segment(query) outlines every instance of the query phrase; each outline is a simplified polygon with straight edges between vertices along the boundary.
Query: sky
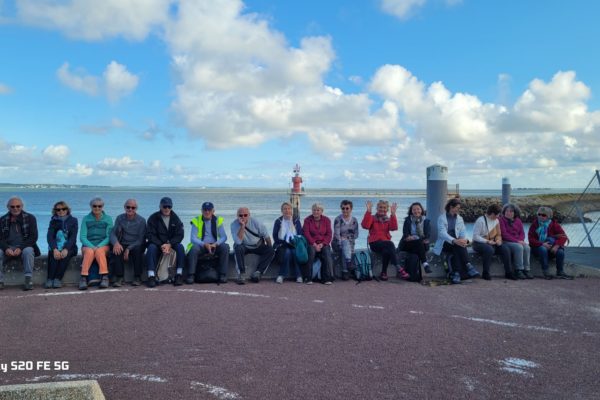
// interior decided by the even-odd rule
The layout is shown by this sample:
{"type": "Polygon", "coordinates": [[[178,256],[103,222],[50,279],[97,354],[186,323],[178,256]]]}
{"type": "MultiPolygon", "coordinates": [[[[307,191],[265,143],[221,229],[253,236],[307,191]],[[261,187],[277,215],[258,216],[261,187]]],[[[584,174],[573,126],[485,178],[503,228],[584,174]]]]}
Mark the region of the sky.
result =
{"type": "Polygon", "coordinates": [[[505,176],[514,187],[585,187],[599,167],[600,121],[599,1],[511,0],[502,1],[446,0],[279,1],[265,0],[0,0],[0,182],[138,186],[230,187],[288,188],[294,164],[300,164],[305,188],[426,188],[426,168],[437,163],[448,167],[448,181],[465,189],[499,189],[505,176]]]}

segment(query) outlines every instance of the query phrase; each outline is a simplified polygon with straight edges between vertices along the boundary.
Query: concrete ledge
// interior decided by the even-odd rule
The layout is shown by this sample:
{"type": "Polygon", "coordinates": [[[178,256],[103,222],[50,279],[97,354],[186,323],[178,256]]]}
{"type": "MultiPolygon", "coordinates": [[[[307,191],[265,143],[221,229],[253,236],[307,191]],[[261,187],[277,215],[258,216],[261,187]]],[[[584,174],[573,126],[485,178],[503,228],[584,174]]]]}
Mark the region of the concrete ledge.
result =
{"type": "Polygon", "coordinates": [[[80,381],[58,382],[0,386],[0,400],[44,400],[48,399],[61,400],[104,400],[105,398],[97,381],[93,380],[84,380],[80,381]]]}

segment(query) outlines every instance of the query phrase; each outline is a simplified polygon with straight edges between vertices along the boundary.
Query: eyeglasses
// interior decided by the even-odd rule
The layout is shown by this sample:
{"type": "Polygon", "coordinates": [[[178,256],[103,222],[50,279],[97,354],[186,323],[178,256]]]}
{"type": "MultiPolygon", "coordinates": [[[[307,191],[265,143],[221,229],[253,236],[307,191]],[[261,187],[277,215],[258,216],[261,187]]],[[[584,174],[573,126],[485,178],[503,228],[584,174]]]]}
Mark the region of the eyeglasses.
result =
{"type": "Polygon", "coordinates": [[[547,217],[547,214],[541,213],[536,214],[541,217],[547,217]]]}
{"type": "Polygon", "coordinates": [[[126,206],[125,208],[129,210],[134,210],[138,208],[135,206],[126,206]]]}
{"type": "Polygon", "coordinates": [[[163,205],[162,208],[167,209],[172,209],[172,206],[170,205],[163,205]]]}
{"type": "Polygon", "coordinates": [[[9,207],[12,209],[19,209],[23,206],[19,205],[10,205],[9,207]]]}
{"type": "Polygon", "coordinates": [[[91,206],[94,208],[103,208],[103,205],[99,205],[95,204],[91,206]]]}
{"type": "Polygon", "coordinates": [[[249,214],[238,214],[239,217],[248,217],[249,214]]]}
{"type": "Polygon", "coordinates": [[[345,207],[341,207],[341,210],[351,210],[351,207],[347,206],[343,206],[345,207]]]}
{"type": "Polygon", "coordinates": [[[66,211],[69,209],[67,208],[55,208],[56,213],[57,212],[66,211]]]}

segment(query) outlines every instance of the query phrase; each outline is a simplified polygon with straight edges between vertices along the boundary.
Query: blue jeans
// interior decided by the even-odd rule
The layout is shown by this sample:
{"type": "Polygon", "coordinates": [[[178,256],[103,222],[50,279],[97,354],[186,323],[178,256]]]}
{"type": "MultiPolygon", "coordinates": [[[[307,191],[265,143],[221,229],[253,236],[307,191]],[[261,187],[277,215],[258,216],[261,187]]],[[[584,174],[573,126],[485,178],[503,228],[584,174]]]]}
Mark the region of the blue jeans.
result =
{"type": "MultiPolygon", "coordinates": [[[[27,247],[22,250],[20,257],[22,261],[24,272],[24,276],[27,277],[27,276],[31,277],[33,273],[34,261],[34,251],[33,247],[27,247]]],[[[3,276],[4,264],[4,259],[11,257],[6,256],[3,250],[0,250],[0,282],[3,282],[4,278],[3,276]]]]}
{"type": "Polygon", "coordinates": [[[499,255],[504,266],[505,273],[511,273],[510,256],[510,251],[507,246],[503,244],[499,246],[497,245],[492,245],[485,243],[477,242],[473,242],[473,248],[476,252],[480,254],[482,258],[483,268],[483,273],[489,273],[491,263],[492,255],[495,254],[499,255]]]}
{"type": "Polygon", "coordinates": [[[294,273],[295,278],[302,277],[300,269],[296,261],[295,254],[295,249],[288,247],[285,245],[281,245],[277,247],[276,253],[276,257],[280,265],[278,275],[280,276],[287,277],[291,268],[293,267],[294,273]]]}
{"type": "Polygon", "coordinates": [[[565,254],[564,252],[564,248],[560,247],[554,255],[549,249],[548,249],[543,246],[537,247],[531,247],[532,254],[539,258],[542,268],[544,272],[548,271],[549,267],[549,258],[554,257],[556,258],[556,268],[558,273],[563,271],[565,254]]]}

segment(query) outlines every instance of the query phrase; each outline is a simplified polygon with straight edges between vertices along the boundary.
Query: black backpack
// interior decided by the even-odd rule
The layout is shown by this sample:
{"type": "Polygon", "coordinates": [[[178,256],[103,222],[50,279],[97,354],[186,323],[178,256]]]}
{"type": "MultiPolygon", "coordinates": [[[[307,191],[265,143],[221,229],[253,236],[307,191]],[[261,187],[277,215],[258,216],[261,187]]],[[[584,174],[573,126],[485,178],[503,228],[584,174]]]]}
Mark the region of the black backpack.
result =
{"type": "Polygon", "coordinates": [[[419,257],[415,254],[406,252],[406,254],[404,267],[405,271],[410,275],[408,281],[413,282],[420,282],[422,279],[421,267],[419,257]]]}

